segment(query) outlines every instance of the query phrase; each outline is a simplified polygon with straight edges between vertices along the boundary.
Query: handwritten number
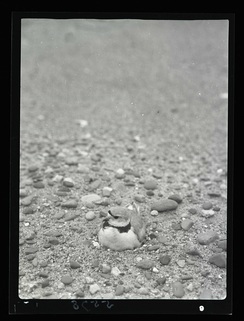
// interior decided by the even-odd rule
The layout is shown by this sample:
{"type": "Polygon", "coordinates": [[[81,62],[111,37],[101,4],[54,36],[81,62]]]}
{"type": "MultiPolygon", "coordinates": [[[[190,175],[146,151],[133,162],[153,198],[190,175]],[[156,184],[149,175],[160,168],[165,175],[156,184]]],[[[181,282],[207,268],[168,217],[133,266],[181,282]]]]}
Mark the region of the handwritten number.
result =
{"type": "Polygon", "coordinates": [[[73,309],[78,310],[79,309],[79,305],[78,305],[76,300],[72,300],[71,302],[73,303],[73,309]]]}

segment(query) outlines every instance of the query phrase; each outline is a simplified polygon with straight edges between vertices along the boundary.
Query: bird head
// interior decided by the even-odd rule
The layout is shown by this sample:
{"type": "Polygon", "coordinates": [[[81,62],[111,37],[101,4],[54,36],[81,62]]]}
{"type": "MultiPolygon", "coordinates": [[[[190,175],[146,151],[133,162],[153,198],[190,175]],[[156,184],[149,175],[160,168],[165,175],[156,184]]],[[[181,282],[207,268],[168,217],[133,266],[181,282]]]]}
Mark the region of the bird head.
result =
{"type": "Polygon", "coordinates": [[[108,216],[104,219],[110,222],[109,223],[109,224],[115,227],[123,227],[129,224],[130,222],[130,212],[128,209],[121,207],[111,207],[108,212],[108,216]]]}

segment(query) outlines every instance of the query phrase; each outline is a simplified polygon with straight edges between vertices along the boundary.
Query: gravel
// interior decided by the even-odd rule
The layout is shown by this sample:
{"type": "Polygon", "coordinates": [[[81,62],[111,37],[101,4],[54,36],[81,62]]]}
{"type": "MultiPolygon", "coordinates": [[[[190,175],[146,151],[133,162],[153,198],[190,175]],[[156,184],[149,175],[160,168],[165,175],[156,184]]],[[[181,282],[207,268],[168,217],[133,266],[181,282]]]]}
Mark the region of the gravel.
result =
{"type": "Polygon", "coordinates": [[[19,290],[20,298],[117,299],[198,299],[205,288],[209,290],[213,299],[225,298],[226,291],[226,237],[227,201],[225,197],[227,182],[226,128],[227,102],[219,96],[227,91],[225,63],[226,59],[223,54],[225,34],[216,22],[204,23],[186,22],[179,28],[169,21],[163,22],[163,27],[155,21],[144,27],[143,22],[127,21],[121,29],[122,20],[112,29],[106,21],[75,22],[54,20],[42,22],[23,22],[21,105],[20,205],[19,290]],[[146,224],[146,237],[141,248],[119,252],[109,250],[99,246],[97,234],[103,219],[110,207],[125,207],[134,201],[139,205],[142,216],[146,224]],[[70,43],[65,36],[68,31],[74,36],[70,43]],[[94,212],[92,221],[86,218],[89,212],[94,212]],[[35,46],[45,41],[45,46],[35,46]],[[159,215],[152,215],[152,211],[157,211],[159,215]]]}

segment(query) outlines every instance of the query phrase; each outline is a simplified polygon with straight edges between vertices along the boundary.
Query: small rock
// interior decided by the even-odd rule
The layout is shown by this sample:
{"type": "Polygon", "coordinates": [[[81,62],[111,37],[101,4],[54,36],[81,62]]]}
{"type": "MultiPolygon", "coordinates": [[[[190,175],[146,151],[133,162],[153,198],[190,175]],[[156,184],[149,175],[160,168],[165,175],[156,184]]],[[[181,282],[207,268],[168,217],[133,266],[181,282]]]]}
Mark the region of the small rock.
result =
{"type": "Polygon", "coordinates": [[[159,270],[155,267],[153,267],[152,272],[157,273],[159,273],[159,270]]]}
{"type": "Polygon", "coordinates": [[[187,247],[186,252],[186,254],[190,254],[189,255],[202,257],[202,256],[197,248],[193,245],[194,246],[191,246],[187,247]]]}
{"type": "Polygon", "coordinates": [[[90,171],[88,166],[81,164],[79,164],[77,170],[77,172],[82,173],[86,173],[86,174],[90,172],[88,171],[90,171]]]}
{"type": "Polygon", "coordinates": [[[80,267],[80,264],[78,262],[71,260],[70,262],[70,266],[72,269],[76,269],[80,267]]]}
{"type": "Polygon", "coordinates": [[[205,210],[210,210],[213,206],[214,205],[210,202],[205,202],[204,204],[203,202],[202,208],[205,210]]]}
{"type": "Polygon", "coordinates": [[[186,230],[187,231],[192,227],[194,223],[193,222],[192,220],[186,218],[186,219],[183,220],[181,224],[182,229],[186,230]]]}
{"type": "Polygon", "coordinates": [[[26,255],[35,253],[39,250],[38,249],[37,247],[30,247],[25,249],[25,253],[26,255]]]}
{"type": "Polygon", "coordinates": [[[74,181],[70,178],[65,178],[63,181],[63,185],[67,187],[74,187],[74,181]]]}
{"type": "Polygon", "coordinates": [[[85,214],[85,218],[89,221],[93,220],[93,218],[94,220],[96,216],[94,212],[92,211],[90,211],[85,214]]]}
{"type": "Polygon", "coordinates": [[[69,214],[65,215],[64,219],[65,221],[69,221],[73,220],[77,217],[80,216],[76,213],[71,213],[73,214],[69,214]]]}
{"type": "Polygon", "coordinates": [[[189,291],[192,292],[194,288],[193,283],[191,283],[185,288],[189,291]]]}
{"type": "Polygon", "coordinates": [[[153,210],[149,213],[153,216],[156,216],[160,213],[156,210],[153,210]]]}
{"type": "Polygon", "coordinates": [[[147,248],[149,252],[150,251],[154,251],[160,248],[160,245],[156,244],[155,244],[153,245],[152,245],[147,248]]]}
{"type": "Polygon", "coordinates": [[[47,261],[42,261],[38,264],[40,264],[40,267],[45,267],[49,264],[48,263],[47,261]]]}
{"type": "Polygon", "coordinates": [[[107,186],[103,188],[102,193],[104,197],[108,197],[112,194],[110,193],[114,190],[110,187],[107,187],[107,186]]]}
{"type": "Polygon", "coordinates": [[[111,272],[111,266],[109,266],[109,265],[105,263],[101,265],[102,274],[103,273],[105,273],[106,274],[111,272]]]}
{"type": "Polygon", "coordinates": [[[39,276],[44,278],[48,278],[48,273],[42,272],[41,273],[40,271],[39,276]]]}
{"type": "Polygon", "coordinates": [[[78,163],[78,158],[76,157],[68,157],[65,159],[65,163],[70,166],[75,165],[79,164],[78,163]]]}
{"type": "Polygon", "coordinates": [[[28,167],[28,169],[29,172],[34,172],[38,170],[39,169],[38,165],[34,165],[34,164],[28,167]]]}
{"type": "Polygon", "coordinates": [[[33,207],[29,206],[30,207],[25,207],[23,210],[23,214],[28,215],[28,214],[32,214],[37,210],[33,207]]]}
{"type": "Polygon", "coordinates": [[[134,196],[134,200],[139,203],[144,203],[146,199],[144,195],[138,194],[134,196]]]}
{"type": "Polygon", "coordinates": [[[193,276],[191,275],[183,275],[181,278],[181,280],[185,281],[188,280],[193,279],[193,276]]]}
{"type": "Polygon", "coordinates": [[[178,203],[178,204],[182,202],[182,197],[178,194],[173,194],[171,195],[167,198],[175,201],[178,203]]]}
{"type": "Polygon", "coordinates": [[[165,284],[166,280],[166,278],[164,275],[163,277],[159,277],[156,281],[158,285],[162,285],[165,284]]]}
{"type": "Polygon", "coordinates": [[[168,265],[171,260],[171,257],[170,256],[166,254],[167,255],[160,255],[159,260],[162,265],[168,265]]]}
{"type": "Polygon", "coordinates": [[[120,168],[120,169],[117,170],[115,176],[116,178],[121,179],[125,177],[125,171],[124,170],[120,168]]]}
{"type": "Polygon", "coordinates": [[[85,296],[85,292],[82,290],[81,289],[80,291],[76,292],[75,296],[76,294],[76,297],[80,298],[85,296]]]}
{"type": "Polygon", "coordinates": [[[61,278],[61,282],[66,285],[68,285],[72,283],[74,279],[70,276],[69,275],[65,275],[61,278]]]}
{"type": "Polygon", "coordinates": [[[149,289],[146,288],[146,287],[142,287],[138,289],[138,294],[143,295],[148,295],[149,293],[149,289]]]}
{"type": "Polygon", "coordinates": [[[208,194],[209,196],[214,198],[215,197],[219,197],[222,195],[220,193],[214,192],[209,192],[208,194]]]}
{"type": "Polygon", "coordinates": [[[28,196],[21,200],[21,205],[26,206],[32,205],[31,204],[32,202],[35,197],[34,195],[29,195],[31,196],[28,196]]]}
{"type": "Polygon", "coordinates": [[[55,245],[59,244],[59,240],[57,238],[53,237],[49,239],[49,243],[53,245],[55,245]]]}
{"type": "Polygon", "coordinates": [[[195,214],[197,213],[197,210],[194,208],[190,208],[188,211],[190,212],[188,213],[195,214]]]}
{"type": "Polygon", "coordinates": [[[184,296],[185,293],[184,288],[182,283],[178,281],[177,281],[173,283],[172,286],[173,293],[176,297],[180,298],[184,296]]]}
{"type": "Polygon", "coordinates": [[[112,275],[117,276],[121,274],[121,271],[116,267],[112,267],[111,272],[112,275]]]}
{"type": "Polygon", "coordinates": [[[199,299],[202,300],[206,299],[207,300],[211,300],[213,298],[212,293],[209,289],[206,288],[204,289],[203,290],[199,296],[199,299]]]}
{"type": "Polygon", "coordinates": [[[217,212],[220,211],[220,207],[216,206],[214,206],[213,209],[213,211],[217,212]]]}
{"type": "Polygon", "coordinates": [[[179,223],[172,223],[172,227],[175,231],[180,230],[181,230],[181,224],[179,223]]]}
{"type": "Polygon", "coordinates": [[[49,279],[47,279],[41,282],[41,287],[44,288],[48,286],[49,286],[50,282],[49,279]]]}
{"type": "Polygon", "coordinates": [[[186,262],[185,260],[178,260],[177,263],[179,267],[184,267],[186,262]]]}
{"type": "Polygon", "coordinates": [[[154,266],[154,262],[148,259],[144,259],[140,260],[139,262],[137,262],[136,266],[139,268],[146,269],[150,269],[154,266]]]}
{"type": "Polygon", "coordinates": [[[148,190],[152,190],[156,189],[158,184],[156,180],[154,179],[148,179],[150,180],[146,180],[144,183],[144,188],[148,190]]]}
{"type": "Polygon", "coordinates": [[[118,285],[115,290],[115,295],[118,296],[122,295],[124,292],[124,286],[122,285],[118,285]]]}
{"type": "Polygon", "coordinates": [[[81,199],[82,203],[91,203],[97,201],[98,201],[102,198],[98,195],[96,194],[90,194],[83,196],[81,199]]]}
{"type": "Polygon", "coordinates": [[[33,187],[39,189],[46,187],[45,186],[43,182],[39,181],[34,183],[33,182],[33,187]]]}
{"type": "Polygon", "coordinates": [[[175,210],[177,208],[178,204],[178,203],[173,200],[167,199],[162,199],[164,200],[154,201],[151,206],[151,210],[157,210],[158,212],[162,212],[171,210],[175,210]]]}
{"type": "Polygon", "coordinates": [[[89,190],[90,192],[94,191],[99,188],[100,184],[101,186],[101,181],[97,179],[98,180],[93,181],[89,186],[89,190]]]}
{"type": "Polygon", "coordinates": [[[78,204],[75,200],[69,200],[61,204],[62,207],[69,208],[76,208],[78,204]]]}
{"type": "Polygon", "coordinates": [[[218,253],[213,255],[209,258],[209,263],[213,264],[221,268],[225,268],[226,266],[226,256],[222,253],[218,253]]]}
{"type": "Polygon", "coordinates": [[[220,240],[218,243],[218,247],[226,251],[227,249],[227,240],[220,240]]]}
{"type": "Polygon", "coordinates": [[[207,245],[213,242],[219,238],[217,232],[213,231],[210,230],[210,231],[198,234],[197,239],[199,243],[199,244],[203,245],[207,245]]]}
{"type": "Polygon", "coordinates": [[[215,210],[214,212],[211,208],[210,210],[202,210],[201,215],[202,216],[206,218],[209,218],[215,215],[215,210]]]}
{"type": "Polygon", "coordinates": [[[89,291],[92,295],[100,291],[100,286],[99,285],[95,283],[96,284],[91,284],[89,288],[89,291]]]}
{"type": "Polygon", "coordinates": [[[58,175],[54,175],[56,176],[51,180],[54,182],[60,183],[63,179],[63,176],[56,174],[58,175]]]}

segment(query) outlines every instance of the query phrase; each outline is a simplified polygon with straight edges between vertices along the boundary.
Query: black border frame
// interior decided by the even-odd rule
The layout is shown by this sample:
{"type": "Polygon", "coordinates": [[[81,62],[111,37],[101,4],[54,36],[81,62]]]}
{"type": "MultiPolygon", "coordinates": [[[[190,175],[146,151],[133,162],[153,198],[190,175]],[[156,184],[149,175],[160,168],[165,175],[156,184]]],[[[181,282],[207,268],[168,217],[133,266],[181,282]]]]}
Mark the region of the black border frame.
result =
{"type": "Polygon", "coordinates": [[[24,12],[16,11],[12,12],[11,23],[11,98],[10,121],[10,202],[9,229],[9,293],[8,302],[9,314],[114,314],[228,314],[232,314],[233,304],[233,271],[232,267],[233,257],[233,183],[234,145],[234,82],[235,28],[235,13],[165,13],[157,12],[151,13],[123,12],[30,12],[24,12]],[[227,232],[228,234],[227,253],[227,297],[223,300],[167,300],[84,300],[48,300],[43,299],[39,300],[31,299],[27,301],[18,297],[19,220],[19,164],[20,136],[19,128],[20,126],[20,113],[15,111],[20,111],[20,88],[21,18],[80,19],[124,19],[163,20],[200,20],[198,19],[217,20],[223,19],[229,21],[229,58],[228,81],[228,172],[227,232]],[[204,307],[203,311],[200,310],[200,306],[204,307]]]}

